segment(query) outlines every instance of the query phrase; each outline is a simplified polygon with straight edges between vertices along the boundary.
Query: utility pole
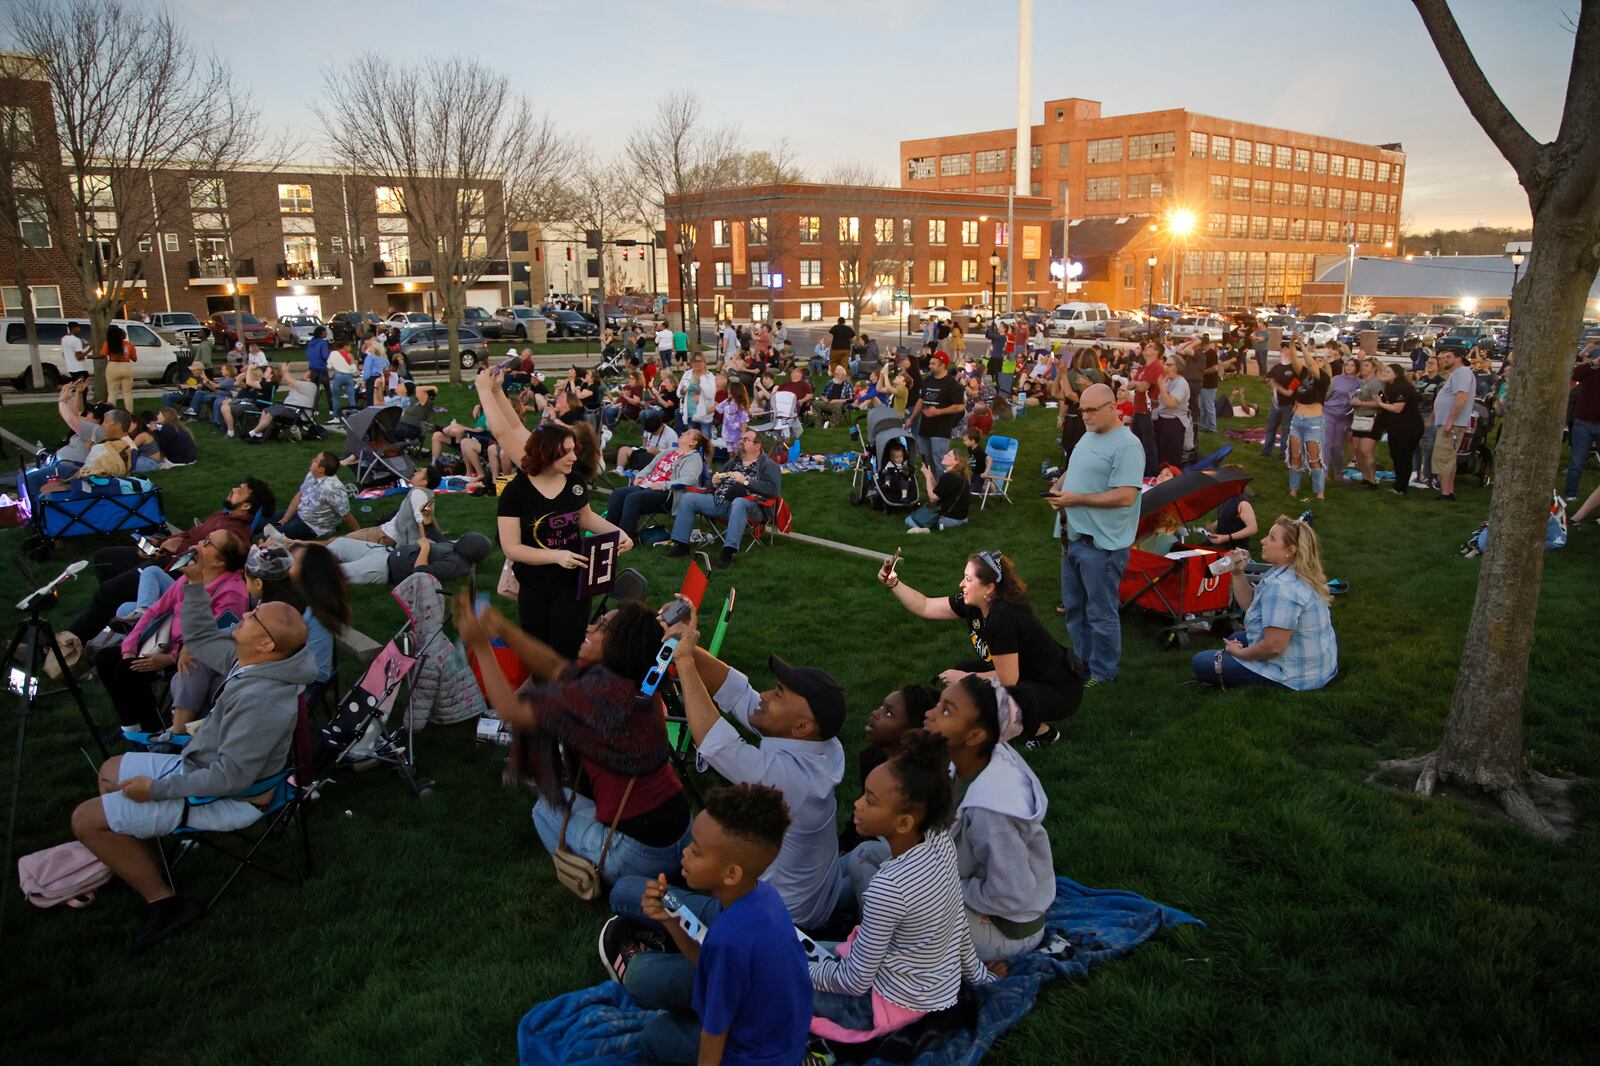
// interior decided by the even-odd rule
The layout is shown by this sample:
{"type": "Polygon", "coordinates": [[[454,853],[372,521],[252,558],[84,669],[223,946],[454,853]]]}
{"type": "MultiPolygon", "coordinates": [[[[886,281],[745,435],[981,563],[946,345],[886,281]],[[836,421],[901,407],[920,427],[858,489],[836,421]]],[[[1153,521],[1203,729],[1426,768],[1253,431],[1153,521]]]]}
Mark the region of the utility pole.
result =
{"type": "Polygon", "coordinates": [[[1008,310],[1015,313],[1016,261],[1016,237],[1013,195],[1028,196],[1031,190],[1031,121],[1032,0],[1018,0],[1018,54],[1017,113],[1014,190],[1008,191],[1007,220],[1008,255],[1008,310]]]}

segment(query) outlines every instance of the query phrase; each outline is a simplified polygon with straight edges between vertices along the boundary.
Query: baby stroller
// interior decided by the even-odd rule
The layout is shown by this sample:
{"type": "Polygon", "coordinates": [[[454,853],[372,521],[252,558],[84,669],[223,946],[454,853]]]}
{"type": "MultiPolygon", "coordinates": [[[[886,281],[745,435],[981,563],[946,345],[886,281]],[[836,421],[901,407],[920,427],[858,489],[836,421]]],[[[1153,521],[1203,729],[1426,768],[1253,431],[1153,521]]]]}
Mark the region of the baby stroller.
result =
{"type": "Polygon", "coordinates": [[[858,506],[866,502],[877,510],[914,510],[921,502],[921,486],[917,469],[917,451],[915,441],[909,431],[904,428],[901,414],[892,407],[878,407],[868,411],[865,425],[851,428],[858,445],[857,461],[852,473],[851,504],[858,506]],[[896,445],[904,451],[904,462],[892,462],[888,454],[896,445]]]}
{"type": "Polygon", "coordinates": [[[357,490],[385,484],[392,481],[407,482],[418,469],[403,443],[399,440],[395,428],[401,416],[401,408],[384,405],[364,408],[346,419],[346,451],[355,457],[355,476],[357,490]]]}
{"type": "MultiPolygon", "coordinates": [[[[1192,631],[1231,626],[1234,615],[1231,580],[1227,574],[1213,575],[1209,567],[1222,553],[1212,546],[1192,546],[1177,542],[1164,555],[1141,549],[1136,542],[1129,552],[1129,559],[1118,590],[1121,607],[1137,606],[1164,616],[1167,622],[1157,639],[1163,648],[1186,646],[1192,631]]],[[[1223,467],[1216,470],[1188,471],[1145,491],[1141,496],[1138,534],[1141,540],[1156,531],[1162,517],[1175,512],[1180,522],[1197,522],[1230,498],[1243,493],[1251,478],[1241,467],[1223,467]]]]}
{"type": "Polygon", "coordinates": [[[1489,439],[1494,423],[1493,412],[1482,401],[1473,403],[1471,417],[1460,444],[1457,461],[1457,474],[1477,475],[1481,484],[1487,487],[1492,483],[1494,459],[1489,439]]]}
{"type": "Polygon", "coordinates": [[[432,781],[416,778],[409,725],[404,729],[388,730],[388,722],[404,687],[409,695],[421,657],[408,622],[383,648],[338,705],[330,721],[317,732],[317,781],[319,789],[338,769],[384,764],[395,770],[419,799],[432,793],[432,781]]]}
{"type": "Polygon", "coordinates": [[[274,415],[273,422],[266,432],[267,439],[274,439],[280,436],[286,436],[296,442],[324,440],[329,436],[327,429],[316,421],[315,412],[311,409],[287,405],[274,405],[271,409],[274,415]]]}

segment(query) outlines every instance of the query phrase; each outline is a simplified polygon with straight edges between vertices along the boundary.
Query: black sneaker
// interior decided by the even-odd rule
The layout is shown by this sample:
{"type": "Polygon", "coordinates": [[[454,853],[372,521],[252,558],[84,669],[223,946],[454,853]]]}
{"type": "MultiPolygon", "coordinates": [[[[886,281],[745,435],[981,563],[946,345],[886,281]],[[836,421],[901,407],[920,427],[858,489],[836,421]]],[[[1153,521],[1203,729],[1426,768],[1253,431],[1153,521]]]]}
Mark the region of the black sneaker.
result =
{"type": "Polygon", "coordinates": [[[1050,725],[1044,733],[1036,735],[1026,740],[1023,745],[1027,750],[1038,750],[1049,746],[1061,740],[1063,735],[1059,730],[1050,725]]]}
{"type": "Polygon", "coordinates": [[[657,930],[645,928],[621,916],[612,916],[603,926],[598,938],[598,947],[600,960],[610,976],[620,984],[624,983],[626,971],[633,958],[643,953],[665,951],[667,938],[657,930]]]}
{"type": "Polygon", "coordinates": [[[716,570],[724,570],[730,568],[735,562],[737,557],[737,553],[736,549],[725,546],[714,561],[713,565],[716,570]]]}
{"type": "Polygon", "coordinates": [[[174,896],[146,905],[145,915],[131,945],[133,952],[142,952],[190,926],[203,915],[203,908],[198,904],[179,896],[174,896]]]}
{"type": "Polygon", "coordinates": [[[691,548],[689,544],[681,542],[673,541],[670,549],[667,554],[672,558],[681,558],[686,557],[690,554],[691,548]]]}

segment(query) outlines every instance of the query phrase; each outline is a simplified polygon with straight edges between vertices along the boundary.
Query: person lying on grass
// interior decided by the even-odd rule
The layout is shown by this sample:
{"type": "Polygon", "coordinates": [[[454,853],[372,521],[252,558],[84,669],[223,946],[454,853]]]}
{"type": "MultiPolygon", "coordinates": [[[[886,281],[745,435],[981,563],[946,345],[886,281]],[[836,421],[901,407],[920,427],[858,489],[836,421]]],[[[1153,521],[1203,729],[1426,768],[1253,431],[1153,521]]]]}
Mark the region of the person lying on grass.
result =
{"type": "MultiPolygon", "coordinates": [[[[761,877],[778,856],[789,825],[788,810],[778,789],[747,783],[714,790],[706,795],[705,809],[694,819],[692,839],[680,857],[683,877],[688,889],[713,896],[722,908],[717,921],[692,938],[666,908],[667,878],[662,874],[644,884],[639,903],[642,913],[666,929],[679,953],[652,951],[620,957],[613,970],[641,1007],[656,1011],[642,1029],[644,1048],[654,1061],[676,1063],[798,1063],[804,1055],[812,1012],[812,991],[806,958],[780,894],[761,877]],[[692,981],[684,981],[685,967],[692,967],[692,981]]],[[[626,920],[613,917],[602,932],[602,954],[621,928],[626,920]]]]}
{"type": "Polygon", "coordinates": [[[963,981],[980,987],[1007,973],[1003,963],[986,968],[973,946],[964,912],[956,846],[947,830],[954,810],[948,748],[941,736],[919,731],[908,735],[899,755],[870,772],[852,817],[858,834],[873,841],[852,855],[850,875],[860,903],[861,920],[844,942],[809,966],[814,995],[812,1033],[833,1041],[856,1044],[901,1029],[929,1013],[955,1006],[963,981]],[[854,858],[866,849],[873,849],[873,863],[857,863],[854,858]]]}
{"type": "Polygon", "coordinates": [[[640,698],[639,690],[663,642],[662,627],[654,613],[638,602],[624,602],[591,625],[573,663],[490,608],[475,614],[464,590],[455,601],[456,631],[476,659],[489,705],[513,730],[510,772],[534,781],[540,795],[531,814],[542,843],[552,855],[563,840],[567,849],[598,865],[603,883],[611,886],[621,876],[652,877],[666,870],[676,876],[678,856],[689,840],[690,810],[671,762],[664,707],[658,697],[640,698]],[[489,645],[497,637],[531,670],[531,683],[513,694],[489,645]],[[577,763],[578,786],[566,789],[561,782],[563,759],[577,763]]]}
{"type": "Polygon", "coordinates": [[[1266,685],[1301,691],[1321,688],[1334,678],[1338,664],[1337,642],[1328,608],[1330,593],[1322,562],[1320,540],[1309,521],[1279,516],[1261,543],[1261,558],[1271,569],[1253,586],[1247,572],[1249,555],[1241,550],[1235,554],[1231,580],[1234,602],[1245,611],[1245,628],[1225,640],[1223,650],[1197,652],[1191,662],[1195,680],[1222,688],[1247,685],[1266,685]]]}

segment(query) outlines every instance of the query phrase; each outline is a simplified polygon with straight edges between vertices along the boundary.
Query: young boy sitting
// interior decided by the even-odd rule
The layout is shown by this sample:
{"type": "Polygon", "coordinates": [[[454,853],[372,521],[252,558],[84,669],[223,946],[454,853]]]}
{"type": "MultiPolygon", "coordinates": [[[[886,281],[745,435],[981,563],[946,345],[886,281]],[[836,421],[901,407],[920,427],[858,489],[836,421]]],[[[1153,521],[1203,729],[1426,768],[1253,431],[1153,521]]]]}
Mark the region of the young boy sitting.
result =
{"type": "Polygon", "coordinates": [[[790,818],[780,792],[766,785],[741,784],[712,791],[692,826],[692,841],[682,854],[682,876],[689,889],[714,895],[723,908],[712,926],[699,926],[703,940],[696,941],[662,903],[668,888],[664,874],[647,884],[640,903],[645,915],[664,926],[682,955],[653,951],[627,958],[608,956],[608,935],[627,919],[611,918],[601,936],[602,953],[630,993],[644,1007],[665,1012],[652,1017],[642,1031],[647,1052],[658,1062],[787,1065],[799,1062],[805,1052],[812,1011],[812,993],[807,960],[781,896],[759,877],[778,855],[790,818]],[[684,961],[693,966],[692,985],[683,980],[684,961]]]}

